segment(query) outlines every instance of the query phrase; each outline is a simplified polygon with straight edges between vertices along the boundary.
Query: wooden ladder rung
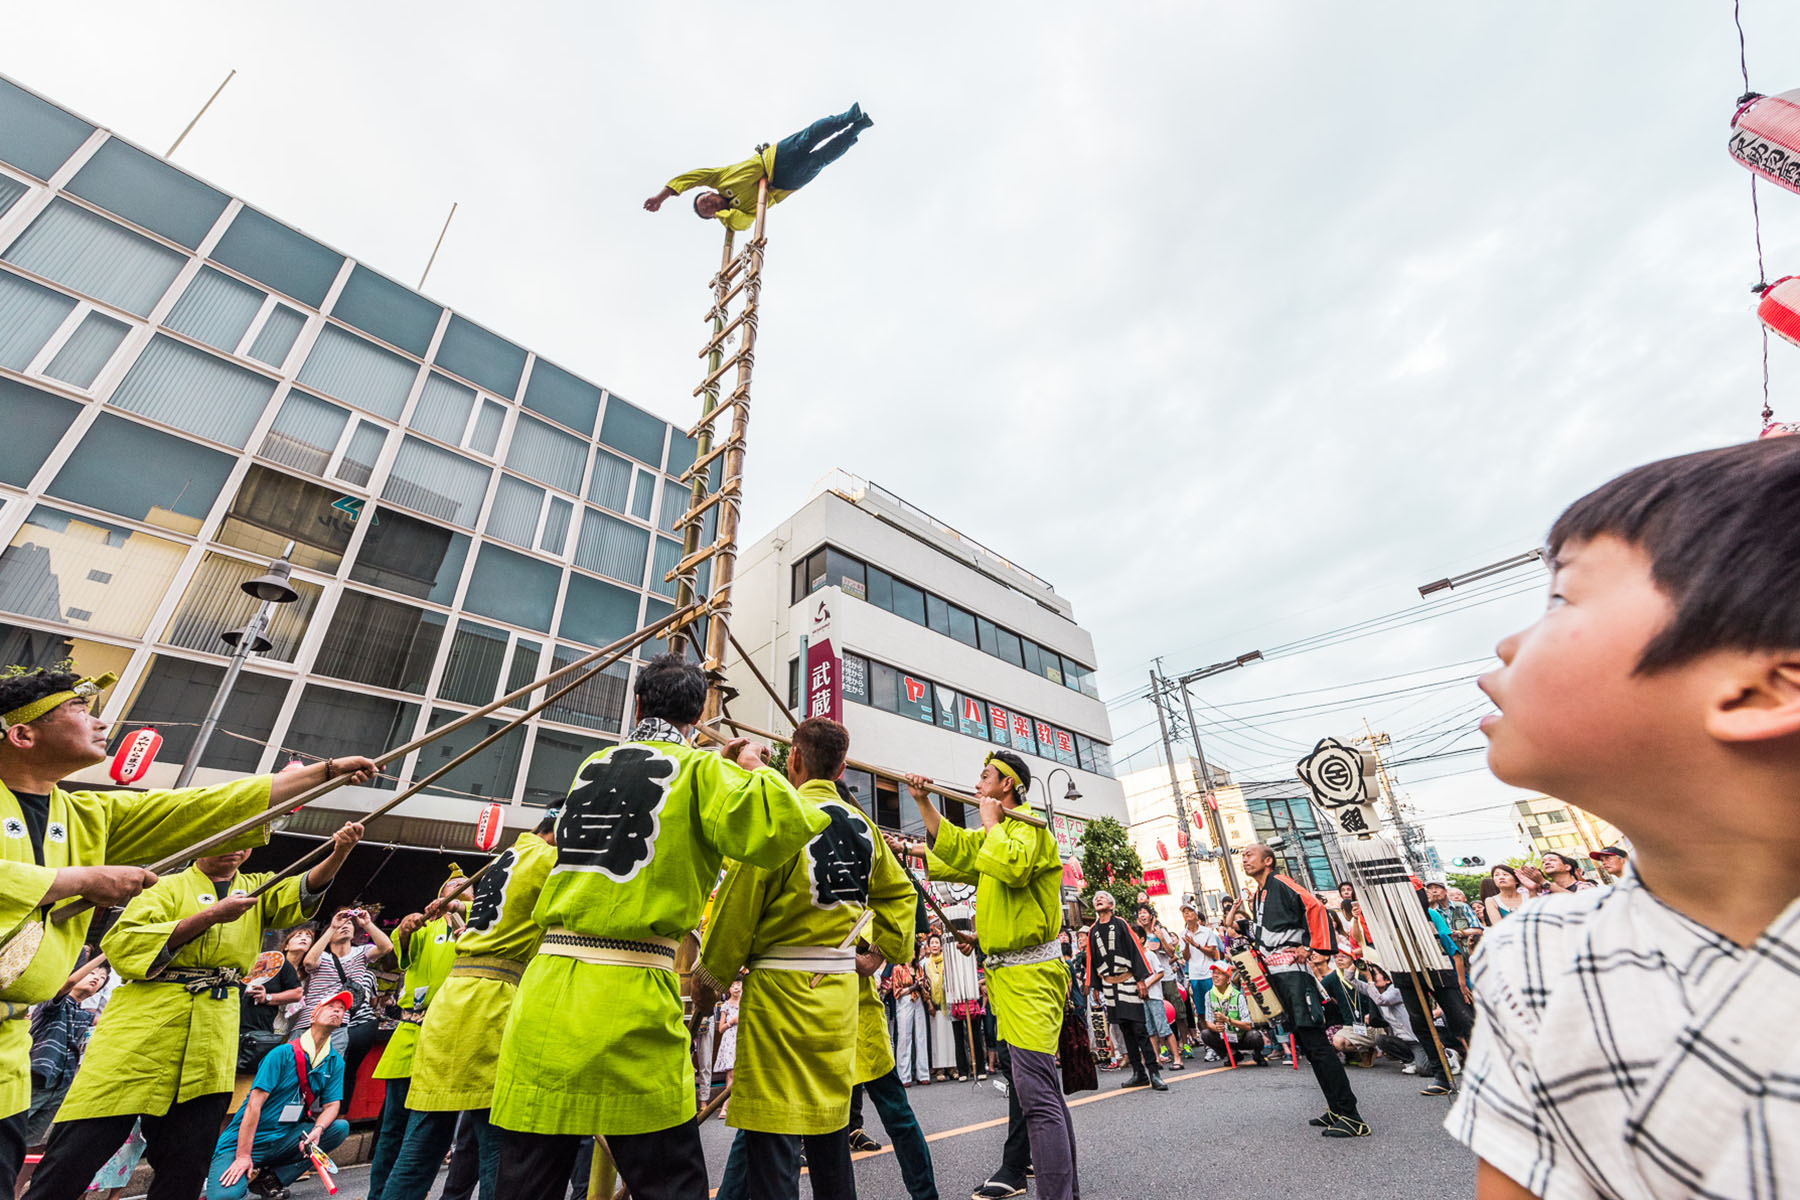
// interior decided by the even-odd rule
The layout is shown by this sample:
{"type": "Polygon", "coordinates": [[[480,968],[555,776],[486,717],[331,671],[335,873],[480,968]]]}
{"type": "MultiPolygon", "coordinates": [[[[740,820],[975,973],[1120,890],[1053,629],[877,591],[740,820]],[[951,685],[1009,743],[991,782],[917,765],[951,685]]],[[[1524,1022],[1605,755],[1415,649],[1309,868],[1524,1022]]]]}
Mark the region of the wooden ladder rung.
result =
{"type": "Polygon", "coordinates": [[[712,448],[705,454],[697,458],[693,464],[678,478],[681,484],[691,484],[694,478],[708,470],[709,466],[735,444],[730,438],[712,448]]]}
{"type": "Polygon", "coordinates": [[[699,522],[709,510],[728,498],[736,499],[740,493],[739,481],[734,480],[709,495],[698,505],[692,507],[676,522],[676,529],[679,530],[699,522]]]}
{"type": "MultiPolygon", "coordinates": [[[[713,306],[706,312],[704,319],[710,321],[723,310],[727,308],[749,284],[759,279],[759,273],[751,273],[742,278],[721,296],[717,297],[713,306]]],[[[757,307],[753,301],[745,305],[745,312],[752,311],[757,307]]]]}
{"type": "Polygon", "coordinates": [[[699,421],[686,432],[686,437],[692,440],[697,439],[702,431],[708,429],[716,418],[724,411],[735,406],[742,405],[747,408],[749,403],[747,395],[743,394],[743,389],[739,389],[726,399],[721,401],[705,413],[699,421]]]}
{"type": "Polygon", "coordinates": [[[709,342],[698,354],[697,358],[704,358],[717,349],[722,351],[723,343],[744,321],[745,317],[753,310],[747,308],[719,330],[715,332],[709,342]]]}
{"type": "Polygon", "coordinates": [[[753,352],[740,349],[722,362],[720,366],[707,376],[705,380],[690,393],[697,398],[705,393],[717,383],[722,376],[745,359],[753,362],[753,352]]]}
{"type": "Polygon", "coordinates": [[[681,560],[665,574],[664,581],[669,582],[695,568],[701,563],[721,553],[736,549],[735,543],[721,541],[702,548],[681,560]]]}

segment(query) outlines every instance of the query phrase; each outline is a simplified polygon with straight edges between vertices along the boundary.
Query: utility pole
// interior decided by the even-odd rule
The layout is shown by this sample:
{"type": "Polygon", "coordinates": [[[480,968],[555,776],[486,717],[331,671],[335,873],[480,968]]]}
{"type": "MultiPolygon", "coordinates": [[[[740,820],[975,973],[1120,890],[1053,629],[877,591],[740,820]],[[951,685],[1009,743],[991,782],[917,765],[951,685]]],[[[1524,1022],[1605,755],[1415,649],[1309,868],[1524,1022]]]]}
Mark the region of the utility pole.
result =
{"type": "Polygon", "coordinates": [[[1406,856],[1413,869],[1419,872],[1426,870],[1426,863],[1421,847],[1424,840],[1423,833],[1404,816],[1397,793],[1380,752],[1381,748],[1391,744],[1391,737],[1384,732],[1377,735],[1365,718],[1365,737],[1353,739],[1355,743],[1367,746],[1375,760],[1378,781],[1387,803],[1390,819],[1400,834],[1406,856]]]}
{"type": "Polygon", "coordinates": [[[1221,872],[1229,894],[1234,898],[1240,894],[1240,885],[1236,875],[1236,866],[1218,806],[1211,773],[1201,741],[1186,678],[1181,681],[1181,690],[1199,770],[1198,773],[1202,789],[1202,801],[1213,840],[1221,856],[1221,872]]]}
{"type": "Polygon", "coordinates": [[[1155,668],[1150,672],[1151,696],[1157,711],[1159,727],[1181,836],[1176,840],[1187,867],[1191,890],[1198,904],[1204,893],[1192,838],[1186,836],[1188,818],[1184,795],[1177,773],[1165,710],[1167,681],[1161,676],[1161,658],[1157,657],[1155,668]],[[1179,846],[1182,840],[1188,841],[1186,847],[1179,846]]]}

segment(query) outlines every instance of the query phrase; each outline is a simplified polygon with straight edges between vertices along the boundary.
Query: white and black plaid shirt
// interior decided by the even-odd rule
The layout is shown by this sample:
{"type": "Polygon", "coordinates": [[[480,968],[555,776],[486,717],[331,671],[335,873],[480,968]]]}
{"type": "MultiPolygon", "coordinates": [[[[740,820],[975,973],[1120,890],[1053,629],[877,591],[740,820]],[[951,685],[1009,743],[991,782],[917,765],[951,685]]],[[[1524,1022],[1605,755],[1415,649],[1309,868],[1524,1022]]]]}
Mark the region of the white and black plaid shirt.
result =
{"type": "Polygon", "coordinates": [[[1479,1017],[1460,1098],[1446,1122],[1448,1131],[1513,1180],[1548,1200],[1702,1197],[1764,1200],[1800,1196],[1800,979],[1800,899],[1790,903],[1752,948],[1741,947],[1659,902],[1629,871],[1618,887],[1546,898],[1509,917],[1484,937],[1474,961],[1471,981],[1479,1017]]]}

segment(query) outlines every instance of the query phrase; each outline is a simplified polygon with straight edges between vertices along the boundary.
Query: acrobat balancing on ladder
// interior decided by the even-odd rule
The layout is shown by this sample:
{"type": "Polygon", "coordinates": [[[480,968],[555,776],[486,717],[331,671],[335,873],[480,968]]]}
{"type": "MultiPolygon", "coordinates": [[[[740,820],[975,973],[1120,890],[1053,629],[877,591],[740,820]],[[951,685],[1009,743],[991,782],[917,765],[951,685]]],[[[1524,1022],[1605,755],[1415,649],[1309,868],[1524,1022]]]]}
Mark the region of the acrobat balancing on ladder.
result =
{"type": "Polygon", "coordinates": [[[777,204],[813,180],[821,171],[855,144],[860,133],[874,123],[855,103],[845,113],[821,119],[774,144],[760,147],[755,155],[729,166],[694,169],[674,177],[655,195],[643,202],[646,210],[656,213],[667,199],[695,188],[706,188],[693,199],[694,212],[703,219],[717,219],[733,230],[748,230],[754,219],[758,184],[766,174],[770,184],[769,204],[777,204]]]}

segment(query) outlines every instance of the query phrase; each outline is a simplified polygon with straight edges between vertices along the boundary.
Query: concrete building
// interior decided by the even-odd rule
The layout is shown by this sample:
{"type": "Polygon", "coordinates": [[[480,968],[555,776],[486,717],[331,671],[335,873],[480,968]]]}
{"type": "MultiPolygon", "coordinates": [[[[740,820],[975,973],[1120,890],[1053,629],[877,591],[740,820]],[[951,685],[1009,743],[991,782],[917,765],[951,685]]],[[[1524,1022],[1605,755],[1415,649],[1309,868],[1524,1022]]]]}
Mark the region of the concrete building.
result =
{"type": "MultiPolygon", "coordinates": [[[[148,785],[171,784],[225,667],[223,632],[244,624],[256,607],[239,589],[292,540],[296,601],[277,611],[269,651],[253,658],[200,765],[197,783],[328,755],[381,753],[672,611],[662,574],[679,554],[672,530],[688,499],[676,480],[695,456],[681,429],[54,103],[0,78],[0,419],[0,662],[45,665],[73,656],[84,672],[120,675],[103,708],[119,734],[154,725],[166,739],[148,785]]],[[[498,800],[513,830],[536,823],[587,754],[618,737],[637,660],[624,662],[544,712],[369,831],[372,838],[402,846],[467,850],[480,807],[498,800]]],[[[446,761],[496,727],[485,720],[397,763],[381,788],[343,789],[290,821],[289,834],[320,835],[446,761]]],[[[352,877],[386,859],[364,853],[352,859],[352,877]]],[[[435,885],[440,864],[414,864],[435,885]]],[[[410,874],[403,856],[385,882],[410,874]]]]}
{"type": "Polygon", "coordinates": [[[1621,844],[1626,840],[1617,827],[1577,807],[1547,796],[1538,796],[1514,802],[1513,808],[1519,841],[1536,856],[1548,851],[1567,852],[1583,859],[1593,850],[1606,845],[1621,844]]]}
{"type": "MultiPolygon", "coordinates": [[[[1070,854],[1085,820],[1098,815],[1126,819],[1125,795],[1110,766],[1111,727],[1094,683],[1096,660],[1091,635],[1076,622],[1072,606],[1049,583],[883,488],[840,471],[831,474],[798,511],[741,553],[735,587],[733,632],[797,715],[835,715],[851,730],[851,757],[885,768],[922,774],[971,791],[988,752],[998,746],[1022,753],[1032,771],[1034,806],[1053,798],[1064,857],[1070,854]],[[1080,799],[1065,799],[1071,783],[1080,799]]],[[[920,827],[915,807],[896,780],[850,770],[845,781],[881,825],[910,831],[920,827]]],[[[739,717],[770,731],[786,728],[771,699],[746,665],[728,664],[729,682],[741,693],[731,706],[739,717]]],[[[979,817],[947,801],[950,820],[973,825],[979,817]]]]}

